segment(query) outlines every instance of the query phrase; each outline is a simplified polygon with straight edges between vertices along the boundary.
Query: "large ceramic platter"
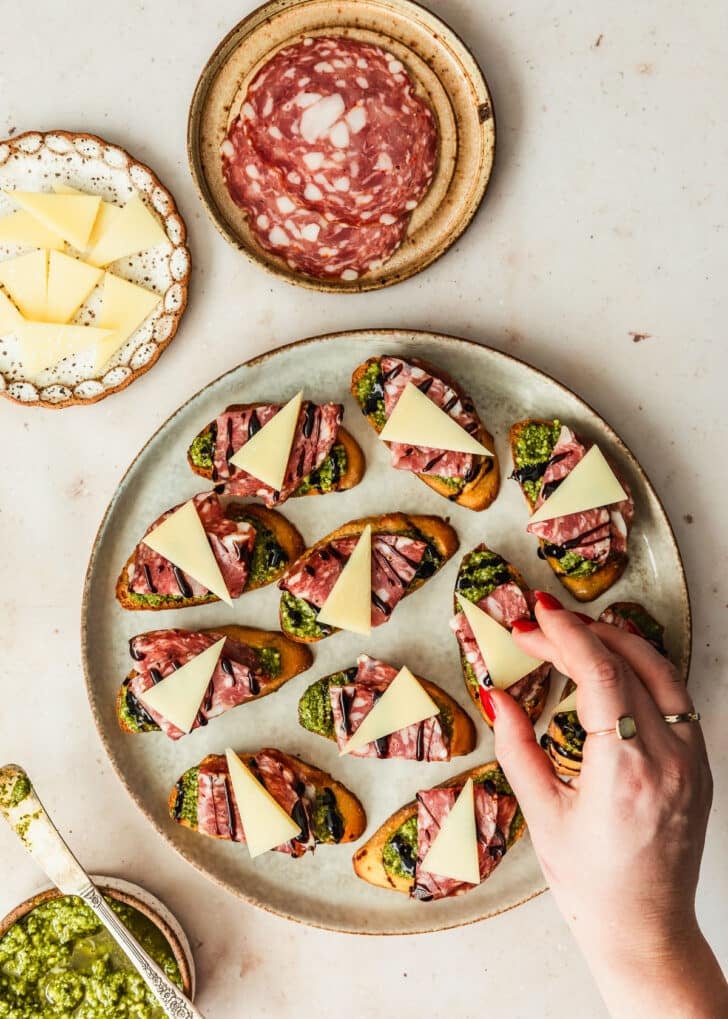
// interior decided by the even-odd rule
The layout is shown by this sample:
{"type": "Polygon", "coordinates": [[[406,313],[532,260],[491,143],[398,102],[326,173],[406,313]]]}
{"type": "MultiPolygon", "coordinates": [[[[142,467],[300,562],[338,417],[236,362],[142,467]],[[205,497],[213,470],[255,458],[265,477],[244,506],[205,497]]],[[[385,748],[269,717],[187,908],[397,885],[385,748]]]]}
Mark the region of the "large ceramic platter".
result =
{"type": "MultiPolygon", "coordinates": [[[[336,746],[298,727],[297,702],[304,689],[317,678],[351,665],[362,650],[393,663],[406,663],[416,673],[440,684],[474,715],[461,675],[457,645],[449,627],[453,587],[461,555],[483,540],[519,566],[531,586],[548,589],[570,602],[547,566],[537,558],[534,540],[525,531],[527,512],[517,485],[504,479],[501,494],[491,509],[479,514],[446,502],[410,475],[390,469],[388,455],[347,392],[352,370],[368,356],[387,353],[416,355],[435,363],[466,385],[494,435],[504,474],[509,473],[508,425],[523,417],[559,417],[602,445],[625,476],[635,495],[636,519],[631,541],[631,563],[617,586],[587,609],[596,613],[614,599],[640,599],[666,626],[670,656],[686,673],[690,654],[690,611],[680,555],[663,508],[638,463],[611,428],[587,404],[557,382],[520,361],[476,343],[439,335],[376,329],[311,339],[273,351],[225,374],[184,404],[146,444],[122,480],[100,527],[88,569],[83,610],[84,658],[90,703],[103,743],[128,793],[171,846],[203,874],[240,897],[290,919],[342,931],[362,933],[416,933],[470,923],[514,907],[544,890],[544,880],[527,835],[511,850],[489,880],[475,890],[454,899],[424,904],[368,885],[354,876],[350,859],[358,844],[322,848],[298,862],[274,852],[252,862],[244,847],[203,837],[172,823],[167,812],[167,795],[179,775],[206,755],[231,745],[241,751],[274,745],[330,771],[360,796],[369,818],[365,838],[413,794],[493,757],[493,737],[479,718],[477,750],[446,765],[339,757],[336,746]],[[131,667],[126,641],[135,633],[159,626],[210,627],[235,622],[276,629],[278,592],[274,586],[245,595],[230,609],[221,604],[155,614],[123,612],[114,599],[114,582],[125,559],[148,524],[167,508],[194,495],[202,484],[186,467],[186,447],[197,432],[231,402],[284,401],[303,386],[311,399],[342,401],[346,407],[344,423],[364,448],[368,466],[362,485],[346,493],[289,501],[283,508],[310,544],[350,518],[392,510],[447,515],[460,536],[461,551],[431,582],[399,605],[392,621],[365,638],[343,632],[314,646],[315,665],[271,696],[234,710],[175,744],[160,733],[129,735],[118,730],[114,708],[118,686],[131,667]]],[[[562,684],[556,681],[545,716],[555,703],[562,684]]]]}

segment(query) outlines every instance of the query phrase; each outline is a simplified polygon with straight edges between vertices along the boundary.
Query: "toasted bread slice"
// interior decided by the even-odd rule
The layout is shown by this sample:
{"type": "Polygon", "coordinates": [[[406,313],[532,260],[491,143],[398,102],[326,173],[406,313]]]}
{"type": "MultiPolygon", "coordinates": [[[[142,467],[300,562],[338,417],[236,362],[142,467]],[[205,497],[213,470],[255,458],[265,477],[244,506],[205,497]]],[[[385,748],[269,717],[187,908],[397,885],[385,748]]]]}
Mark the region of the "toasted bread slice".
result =
{"type": "MultiPolygon", "coordinates": [[[[627,553],[610,552],[609,558],[593,572],[585,576],[572,576],[564,570],[560,559],[546,553],[547,543],[539,538],[540,556],[547,562],[561,583],[578,602],[587,602],[596,599],[612,586],[621,577],[628,563],[627,553]]],[[[528,419],[515,423],[510,430],[510,443],[512,456],[516,471],[522,466],[518,461],[517,452],[518,441],[529,426],[553,427],[554,421],[528,419]]],[[[533,513],[537,497],[531,497],[523,482],[519,482],[530,512],[533,513]]]]}
{"type": "MultiPolygon", "coordinates": [[[[459,541],[455,530],[441,517],[430,515],[412,515],[397,512],[362,518],[347,522],[306,550],[288,569],[298,569],[320,548],[337,539],[360,535],[367,525],[371,525],[373,534],[408,534],[427,541],[439,561],[429,560],[430,571],[426,576],[421,569],[415,576],[402,597],[406,597],[418,589],[452,557],[459,547],[459,541]]],[[[316,611],[306,602],[283,590],[280,611],[280,624],[284,634],[293,640],[308,643],[316,642],[338,632],[336,628],[325,625],[318,625],[315,621],[316,611]],[[289,622],[292,609],[312,624],[308,633],[297,633],[289,622]]]]}
{"type": "MultiPolygon", "coordinates": [[[[270,649],[277,651],[280,657],[280,670],[274,678],[265,675],[265,687],[250,700],[258,700],[274,692],[295,676],[307,670],[312,665],[313,656],[306,646],[289,641],[281,632],[236,625],[227,625],[205,630],[199,632],[225,636],[237,642],[259,650],[270,649]]],[[[119,689],[116,704],[117,721],[122,731],[134,734],[142,732],[160,731],[159,726],[144,711],[145,718],[140,711],[135,711],[138,700],[128,688],[129,683],[138,673],[133,668],[119,689]],[[136,721],[135,715],[139,716],[137,728],[132,723],[136,721]]]]}
{"type": "MultiPolygon", "coordinates": [[[[419,479],[440,495],[466,508],[477,511],[485,510],[496,498],[500,485],[500,471],[498,459],[495,453],[494,438],[481,421],[474,437],[488,449],[494,451],[494,457],[483,457],[475,476],[456,490],[444,479],[428,474],[416,474],[419,479]]],[[[378,434],[384,428],[383,413],[383,389],[378,405],[372,405],[363,397],[363,386],[367,378],[381,361],[382,357],[372,357],[356,368],[352,376],[351,391],[371,425],[378,434]]],[[[414,357],[403,359],[438,378],[455,391],[462,402],[473,403],[459,384],[441,369],[423,360],[414,357]]]]}
{"type": "MultiPolygon", "coordinates": [[[[353,868],[358,877],[377,887],[409,894],[414,884],[414,875],[398,874],[385,867],[383,855],[386,845],[405,823],[417,818],[417,801],[412,801],[395,812],[353,856],[353,868]]],[[[491,780],[503,794],[513,794],[497,762],[491,761],[459,774],[438,785],[437,789],[461,785],[471,777],[475,783],[491,780]]],[[[521,811],[517,808],[511,826],[506,846],[508,850],[523,835],[526,825],[521,811]]]]}
{"type": "MultiPolygon", "coordinates": [[[[332,741],[336,742],[329,697],[329,685],[342,685],[342,681],[353,682],[357,670],[355,665],[352,669],[330,675],[319,680],[306,689],[299,702],[299,722],[302,727],[332,741]],[[320,706],[322,710],[316,713],[315,722],[305,704],[320,706]]],[[[415,677],[440,709],[442,719],[447,719],[450,735],[449,746],[450,758],[467,754],[474,750],[476,741],[475,727],[470,717],[450,695],[437,685],[420,677],[415,677]]]]}
{"type": "MultiPolygon", "coordinates": [[[[279,563],[263,581],[256,581],[251,575],[243,593],[275,582],[282,576],[289,564],[299,556],[306,546],[298,529],[280,513],[257,505],[231,503],[226,507],[225,515],[235,520],[249,519],[257,529],[256,541],[253,551],[253,563],[266,554],[266,548],[275,549],[279,563]]],[[[130,578],[136,552],[136,548],[123,567],[116,584],[116,597],[122,608],[129,610],[139,610],[158,611],[175,608],[183,608],[220,601],[211,593],[198,598],[186,598],[182,596],[138,594],[130,590],[130,578]]]]}
{"type": "MultiPolygon", "coordinates": [[[[321,822],[324,827],[315,833],[318,843],[346,843],[356,841],[364,832],[366,825],[366,817],[363,807],[357,797],[328,773],[300,759],[276,749],[275,753],[306,783],[315,786],[318,796],[322,797],[321,822]],[[323,800],[327,789],[331,794],[323,800]]],[[[183,826],[195,831],[199,830],[196,822],[197,800],[195,773],[202,767],[207,771],[227,775],[227,762],[224,754],[209,754],[194,768],[188,769],[180,778],[171,791],[168,802],[169,812],[172,819],[183,826]]],[[[240,758],[248,767],[255,757],[255,753],[238,753],[240,758]]],[[[218,838],[222,836],[207,836],[218,838]]]]}
{"type": "MultiPolygon", "coordinates": [[[[473,590],[473,583],[477,583],[477,577],[471,576],[472,568],[477,561],[476,557],[485,559],[485,568],[494,572],[490,575],[493,583],[486,586],[491,590],[476,588],[479,598],[470,600],[479,601],[502,583],[513,582],[524,592],[530,591],[527,583],[515,566],[505,559],[482,543],[463,558],[457,576],[453,601],[455,613],[461,612],[457,596],[469,597],[468,592],[473,590]]],[[[550,672],[542,683],[536,683],[523,698],[516,698],[533,723],[541,716],[550,689],[550,672]]],[[[461,663],[465,685],[472,700],[485,722],[492,728],[493,724],[483,709],[477,682],[469,664],[461,651],[461,663]]]]}
{"type": "MultiPolygon", "coordinates": [[[[361,481],[365,470],[365,460],[360,446],[347,430],[340,426],[334,446],[319,470],[301,480],[300,490],[293,493],[292,497],[307,495],[321,495],[353,488],[361,481]],[[333,465],[333,457],[337,467],[332,473],[332,481],[329,485],[323,482],[322,475],[328,474],[328,467],[333,465]]],[[[191,470],[199,476],[211,481],[216,481],[213,468],[214,434],[214,421],[199,432],[188,449],[187,458],[191,470]]],[[[242,411],[266,405],[257,402],[246,404],[235,404],[226,408],[226,412],[242,411]]]]}

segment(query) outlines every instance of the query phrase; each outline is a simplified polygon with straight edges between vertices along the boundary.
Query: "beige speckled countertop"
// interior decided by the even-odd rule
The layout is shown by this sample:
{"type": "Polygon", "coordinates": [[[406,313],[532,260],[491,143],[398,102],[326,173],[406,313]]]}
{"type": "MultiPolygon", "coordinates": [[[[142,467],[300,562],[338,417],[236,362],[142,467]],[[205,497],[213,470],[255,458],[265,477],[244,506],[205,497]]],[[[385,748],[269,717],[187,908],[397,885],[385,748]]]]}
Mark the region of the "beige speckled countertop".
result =
{"type": "MultiPolygon", "coordinates": [[[[185,153],[185,113],[199,71],[218,40],[254,5],[248,0],[130,2],[76,0],[67,6],[30,1],[5,5],[0,46],[0,136],[33,128],[85,129],[120,143],[151,165],[175,194],[188,224],[195,266],[190,308],[177,338],[155,369],[125,392],[92,407],[55,413],[0,402],[4,456],[0,495],[2,651],[0,655],[0,757],[25,764],[39,792],[89,869],[137,880],[165,899],[191,935],[199,968],[199,1005],[209,1019],[351,1014],[358,1019],[413,1014],[422,1006],[429,1017],[555,1017],[604,1015],[589,976],[548,894],[511,913],[472,928],[413,939],[360,939],[303,929],[254,910],[214,888],[172,853],[131,803],[104,757],[85,699],[79,652],[79,602],[88,552],[105,506],[136,450],[176,406],[210,379],[255,353],[306,335],[358,326],[410,326],[464,335],[516,354],[572,386],[610,420],[642,461],[669,511],[685,557],[695,614],[695,649],[691,683],[711,747],[717,789],[698,903],[705,930],[724,961],[728,959],[726,844],[728,840],[725,659],[728,612],[728,562],[721,508],[728,500],[725,460],[726,174],[728,147],[723,108],[728,72],[722,48],[728,31],[728,8],[714,0],[687,6],[674,0],[587,5],[429,0],[472,46],[492,86],[499,130],[497,167],[487,199],[473,226],[446,257],[424,275],[389,291],[343,299],[297,290],[268,277],[227,246],[208,221],[193,191],[185,153]]],[[[0,829],[0,915],[39,886],[40,876],[6,829],[0,829]]]]}

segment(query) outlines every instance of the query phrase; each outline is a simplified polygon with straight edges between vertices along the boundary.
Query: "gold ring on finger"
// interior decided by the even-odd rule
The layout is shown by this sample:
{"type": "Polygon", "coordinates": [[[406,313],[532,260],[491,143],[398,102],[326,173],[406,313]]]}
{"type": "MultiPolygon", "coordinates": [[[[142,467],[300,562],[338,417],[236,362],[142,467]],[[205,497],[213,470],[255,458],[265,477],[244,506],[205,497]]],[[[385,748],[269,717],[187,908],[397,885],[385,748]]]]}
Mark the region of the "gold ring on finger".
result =
{"type": "Polygon", "coordinates": [[[592,736],[615,735],[621,740],[629,740],[633,738],[637,735],[637,728],[635,720],[632,715],[627,714],[619,717],[614,727],[606,729],[588,732],[586,733],[587,737],[592,736]]]}

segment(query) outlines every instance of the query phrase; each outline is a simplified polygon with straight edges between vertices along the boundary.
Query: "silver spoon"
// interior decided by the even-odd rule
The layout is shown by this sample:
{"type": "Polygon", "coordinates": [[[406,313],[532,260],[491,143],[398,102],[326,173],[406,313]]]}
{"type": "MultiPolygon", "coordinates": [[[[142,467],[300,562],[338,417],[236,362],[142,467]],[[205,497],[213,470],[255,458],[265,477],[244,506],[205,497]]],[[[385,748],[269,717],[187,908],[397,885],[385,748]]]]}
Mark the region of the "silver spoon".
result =
{"type": "Polygon", "coordinates": [[[201,1012],[195,1007],[139,944],[109,906],[101,893],[73,855],[54,825],[35,792],[26,772],[18,765],[10,764],[0,768],[0,811],[26,849],[49,878],[64,894],[76,896],[85,901],[121,948],[149,987],[169,1019],[204,1019],[201,1012]]]}

